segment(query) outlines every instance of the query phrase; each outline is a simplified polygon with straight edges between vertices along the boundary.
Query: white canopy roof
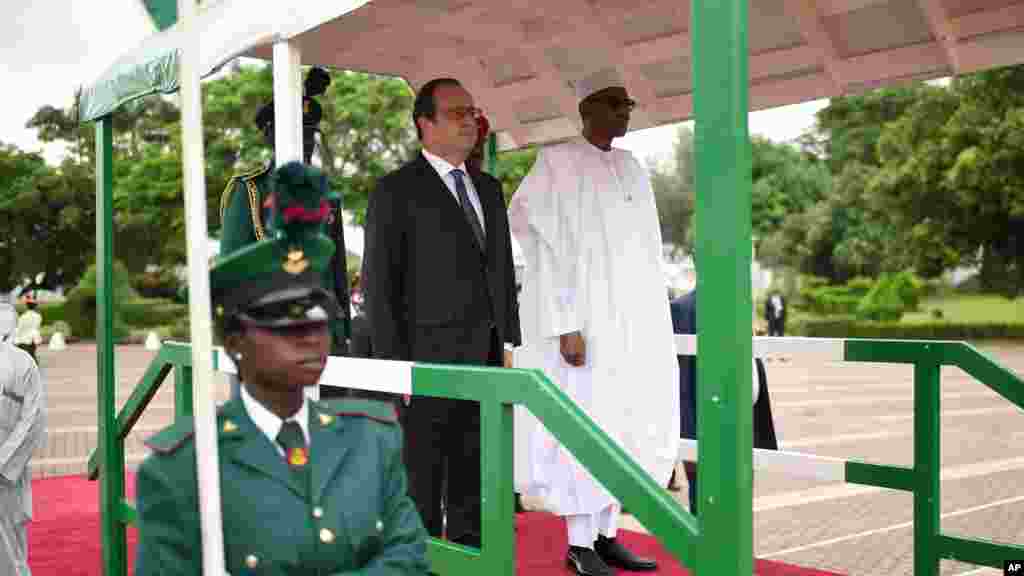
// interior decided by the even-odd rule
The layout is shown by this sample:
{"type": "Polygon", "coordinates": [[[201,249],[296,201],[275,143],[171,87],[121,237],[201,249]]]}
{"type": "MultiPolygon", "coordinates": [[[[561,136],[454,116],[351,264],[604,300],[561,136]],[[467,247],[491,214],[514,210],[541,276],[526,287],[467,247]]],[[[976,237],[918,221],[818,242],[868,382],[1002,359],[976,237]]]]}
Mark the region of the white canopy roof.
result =
{"type": "MultiPolygon", "coordinates": [[[[578,115],[572,83],[590,72],[609,66],[617,68],[640,104],[630,127],[639,129],[688,119],[692,112],[689,0],[310,0],[296,3],[261,0],[223,0],[203,7],[197,23],[204,75],[241,54],[269,59],[274,40],[297,39],[304,63],[397,76],[416,87],[435,76],[455,76],[471,91],[497,131],[501,149],[559,140],[577,134],[578,115]]],[[[760,109],[859,91],[906,80],[928,79],[1024,62],[1024,0],[751,0],[749,12],[750,108],[760,109]]],[[[177,50],[185,38],[177,25],[148,39],[140,49],[118,60],[96,83],[84,91],[82,119],[91,120],[142,94],[177,89],[177,50]]]]}

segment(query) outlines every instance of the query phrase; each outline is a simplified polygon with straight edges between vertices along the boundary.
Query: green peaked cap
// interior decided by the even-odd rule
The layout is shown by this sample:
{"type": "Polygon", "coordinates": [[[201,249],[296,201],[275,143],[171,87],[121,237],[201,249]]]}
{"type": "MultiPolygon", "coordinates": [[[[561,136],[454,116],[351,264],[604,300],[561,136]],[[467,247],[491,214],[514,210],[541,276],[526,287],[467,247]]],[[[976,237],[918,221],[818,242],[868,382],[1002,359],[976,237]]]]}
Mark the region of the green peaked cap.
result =
{"type": "Polygon", "coordinates": [[[216,258],[210,270],[210,288],[217,316],[232,315],[243,311],[251,304],[275,292],[288,291],[294,293],[297,288],[323,290],[321,279],[335,251],[335,243],[322,232],[330,213],[327,179],[319,169],[297,162],[291,162],[275,170],[272,176],[272,214],[265,238],[216,258]]]}

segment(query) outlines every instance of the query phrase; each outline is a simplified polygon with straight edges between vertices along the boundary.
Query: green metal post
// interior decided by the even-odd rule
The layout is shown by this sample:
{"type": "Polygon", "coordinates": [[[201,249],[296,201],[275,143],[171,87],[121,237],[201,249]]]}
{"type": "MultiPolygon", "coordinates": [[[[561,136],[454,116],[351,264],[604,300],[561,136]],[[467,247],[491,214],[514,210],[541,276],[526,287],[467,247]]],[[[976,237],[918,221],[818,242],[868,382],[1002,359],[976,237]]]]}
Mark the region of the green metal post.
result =
{"type": "Polygon", "coordinates": [[[192,374],[192,367],[179,364],[174,365],[175,407],[175,418],[190,417],[193,415],[193,397],[192,374]]]}
{"type": "Polygon", "coordinates": [[[749,576],[753,570],[752,543],[752,420],[751,401],[752,309],[751,280],[751,164],[747,124],[748,86],[747,0],[702,0],[691,3],[691,40],[694,98],[697,210],[698,318],[699,363],[698,368],[698,426],[700,445],[698,508],[700,527],[696,571],[701,576],[749,576]]]}
{"type": "Polygon", "coordinates": [[[484,163],[485,169],[488,173],[497,178],[497,152],[496,135],[492,132],[488,137],[485,145],[484,156],[484,163]]]}
{"type": "MultiPolygon", "coordinates": [[[[941,391],[940,364],[936,355],[931,353],[931,358],[918,360],[914,366],[914,472],[917,479],[917,488],[914,494],[914,576],[934,576],[938,574],[939,565],[940,507],[940,399],[941,391]]],[[[931,346],[925,345],[926,350],[930,350],[931,346]]]]}
{"type": "Polygon", "coordinates": [[[112,271],[113,250],[112,165],[112,117],[106,116],[96,122],[96,248],[97,270],[97,355],[99,440],[101,480],[101,526],[103,549],[102,553],[105,576],[124,576],[127,572],[126,537],[125,526],[120,520],[120,508],[124,493],[124,448],[118,438],[116,426],[116,384],[114,359],[113,314],[114,301],[112,271]]]}
{"type": "Polygon", "coordinates": [[[513,473],[513,405],[491,401],[481,402],[481,438],[482,528],[482,545],[487,565],[481,573],[491,574],[495,576],[512,576],[515,572],[513,473]]]}

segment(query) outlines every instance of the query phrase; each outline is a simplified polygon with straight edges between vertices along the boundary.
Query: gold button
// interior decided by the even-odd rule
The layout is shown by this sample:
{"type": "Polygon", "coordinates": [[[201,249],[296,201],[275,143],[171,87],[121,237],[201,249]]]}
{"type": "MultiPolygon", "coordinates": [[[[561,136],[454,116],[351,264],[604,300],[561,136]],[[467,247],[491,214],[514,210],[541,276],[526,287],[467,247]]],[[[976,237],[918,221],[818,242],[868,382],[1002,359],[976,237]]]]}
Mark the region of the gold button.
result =
{"type": "Polygon", "coordinates": [[[312,514],[314,518],[321,518],[323,515],[323,509],[318,506],[313,508],[312,514]]]}
{"type": "Polygon", "coordinates": [[[319,416],[320,421],[323,426],[327,426],[333,422],[334,417],[330,415],[321,413],[319,416]]]}
{"type": "Polygon", "coordinates": [[[333,542],[335,537],[334,533],[326,528],[320,530],[319,535],[321,542],[328,544],[333,542]]]}
{"type": "Polygon", "coordinates": [[[245,561],[247,568],[253,569],[257,567],[259,563],[259,559],[254,555],[251,554],[246,557],[245,561]]]}
{"type": "Polygon", "coordinates": [[[379,532],[383,532],[384,526],[382,521],[378,520],[376,523],[376,530],[379,532]]]}

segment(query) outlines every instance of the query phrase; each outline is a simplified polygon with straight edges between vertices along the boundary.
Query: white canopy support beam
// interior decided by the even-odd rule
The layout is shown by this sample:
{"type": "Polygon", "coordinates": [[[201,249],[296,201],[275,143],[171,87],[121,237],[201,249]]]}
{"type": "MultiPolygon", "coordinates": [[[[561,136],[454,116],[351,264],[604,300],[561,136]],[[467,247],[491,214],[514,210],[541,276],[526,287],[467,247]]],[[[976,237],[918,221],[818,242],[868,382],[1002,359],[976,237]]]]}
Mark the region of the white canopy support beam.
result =
{"type": "Polygon", "coordinates": [[[956,37],[955,37],[950,19],[946,9],[939,0],[920,0],[921,7],[925,14],[936,42],[942,47],[945,52],[951,68],[954,73],[958,73],[961,69],[956,37]]]}
{"type": "MultiPolygon", "coordinates": [[[[275,163],[277,168],[293,161],[303,162],[303,125],[301,51],[296,41],[283,40],[273,43],[273,67],[275,163]]],[[[305,388],[306,396],[313,400],[319,400],[319,388],[315,386],[305,388]]]]}
{"type": "MultiPolygon", "coordinates": [[[[783,337],[760,337],[753,337],[753,356],[759,358],[768,358],[782,356],[798,358],[802,361],[835,362],[845,361],[845,339],[829,338],[783,337]]],[[[677,356],[698,356],[697,335],[675,334],[675,340],[677,356]]]]}
{"type": "MultiPolygon", "coordinates": [[[[846,482],[846,461],[842,459],[795,452],[753,448],[753,470],[758,471],[770,471],[784,473],[790,476],[828,482],[846,482]]],[[[699,462],[698,453],[699,442],[691,439],[680,439],[679,445],[678,460],[685,462],[699,462]]]]}
{"type": "Polygon", "coordinates": [[[224,570],[224,561],[219,464],[216,421],[216,400],[213,382],[212,333],[209,279],[207,211],[199,56],[199,36],[193,29],[197,12],[195,0],[177,0],[179,19],[184,27],[186,40],[181,47],[180,72],[180,88],[186,222],[190,329],[192,346],[195,448],[201,526],[203,575],[220,576],[224,570]]]}
{"type": "Polygon", "coordinates": [[[302,98],[301,53],[297,43],[290,41],[279,41],[273,44],[273,73],[275,148],[275,160],[277,168],[291,161],[302,161],[303,138],[302,133],[302,98]]]}
{"type": "Polygon", "coordinates": [[[805,40],[810,45],[820,54],[821,63],[832,82],[835,94],[843,93],[845,86],[841,66],[841,58],[833,40],[824,25],[822,17],[814,0],[784,0],[785,10],[796,18],[805,40]]]}

